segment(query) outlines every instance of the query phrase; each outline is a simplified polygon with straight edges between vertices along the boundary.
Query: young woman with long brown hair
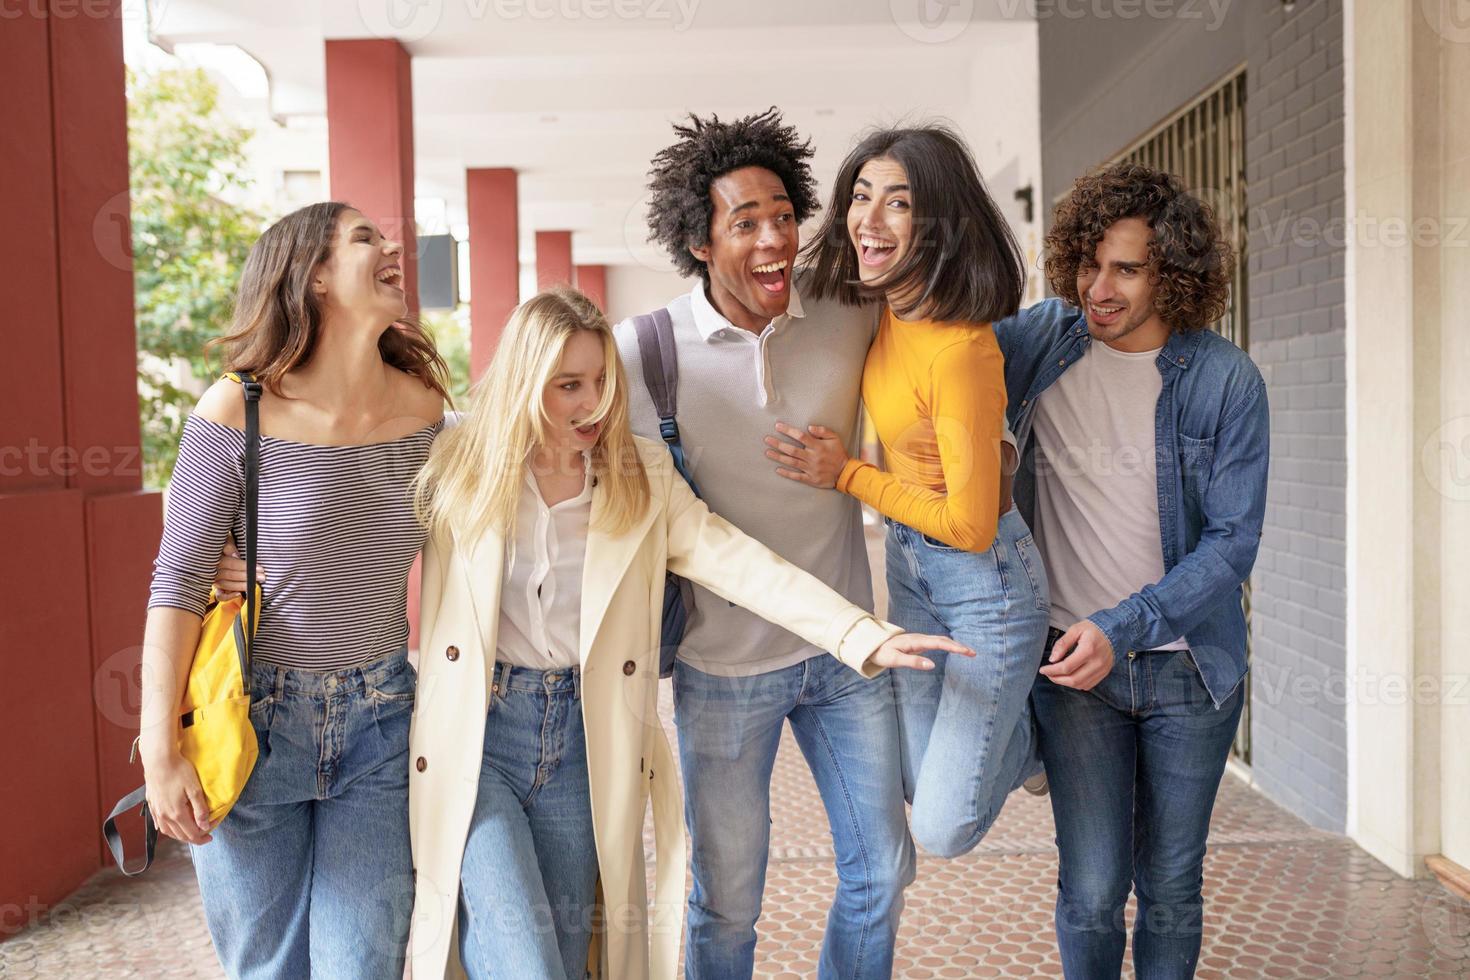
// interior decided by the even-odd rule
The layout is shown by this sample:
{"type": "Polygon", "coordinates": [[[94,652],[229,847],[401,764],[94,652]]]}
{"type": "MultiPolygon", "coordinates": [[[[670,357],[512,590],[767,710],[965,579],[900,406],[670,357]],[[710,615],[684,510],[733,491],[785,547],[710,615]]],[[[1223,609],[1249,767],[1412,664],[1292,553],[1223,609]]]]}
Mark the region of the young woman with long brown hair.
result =
{"type": "Polygon", "coordinates": [[[178,750],[177,710],[225,540],[243,540],[244,410],[240,384],[223,379],[207,391],[184,427],[152,586],[143,655],[145,686],[141,747],[150,809],[162,833],[190,843],[211,936],[224,969],[231,977],[402,977],[412,886],[408,825],[408,737],[416,680],[406,659],[408,574],[425,536],[414,512],[410,486],[442,424],[445,368],[431,342],[407,316],[399,243],[386,239],[362,213],[336,202],[308,205],[269,227],[245,260],[232,331],[221,341],[228,370],[251,373],[262,386],[258,549],[271,568],[252,655],[251,714],[260,756],[239,800],[219,826],[211,826],[196,771],[178,750]]]}

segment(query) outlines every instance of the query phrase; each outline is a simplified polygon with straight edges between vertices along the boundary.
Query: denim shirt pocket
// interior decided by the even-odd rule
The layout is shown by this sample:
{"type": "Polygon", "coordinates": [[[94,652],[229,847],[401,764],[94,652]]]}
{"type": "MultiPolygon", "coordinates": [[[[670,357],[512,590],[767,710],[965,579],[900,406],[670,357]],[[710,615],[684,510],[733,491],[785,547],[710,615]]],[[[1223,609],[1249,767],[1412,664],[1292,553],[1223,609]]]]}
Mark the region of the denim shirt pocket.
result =
{"type": "Polygon", "coordinates": [[[1215,437],[1199,439],[1180,433],[1177,436],[1181,477],[1187,505],[1192,504],[1197,509],[1200,501],[1209,486],[1215,453],[1215,437]]]}

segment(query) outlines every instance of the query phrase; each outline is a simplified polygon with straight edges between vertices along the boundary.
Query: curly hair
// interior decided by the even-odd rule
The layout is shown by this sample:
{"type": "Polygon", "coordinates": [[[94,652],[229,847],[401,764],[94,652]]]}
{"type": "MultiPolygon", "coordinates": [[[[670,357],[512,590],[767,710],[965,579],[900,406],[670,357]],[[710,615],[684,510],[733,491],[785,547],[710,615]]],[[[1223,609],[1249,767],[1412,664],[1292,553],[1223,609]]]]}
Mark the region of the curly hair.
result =
{"type": "Polygon", "coordinates": [[[1224,315],[1235,262],[1233,250],[1223,237],[1211,205],[1188,193],[1177,176],[1125,161],[1079,178],[1068,197],[1057,206],[1052,227],[1046,238],[1045,273],[1053,291],[1072,306],[1081,306],[1076,280],[1079,268],[1093,260],[1096,248],[1109,227],[1119,220],[1136,217],[1146,221],[1154,233],[1149,246],[1150,277],[1155,286],[1154,307],[1159,316],[1175,332],[1203,329],[1224,315]]]}
{"type": "Polygon", "coordinates": [[[723,123],[715,114],[704,120],[691,113],[688,125],[674,125],[679,140],[654,156],[648,187],[651,195],[648,211],[649,241],[664,245],[681,276],[697,274],[708,281],[708,266],[689,252],[690,246],[708,245],[713,205],[709,187],[720,176],[745,167],[760,167],[775,173],[783,183],[799,225],[820,207],[808,161],[814,153],[809,140],[802,141],[793,127],[784,124],[775,106],[762,113],[723,123]]]}

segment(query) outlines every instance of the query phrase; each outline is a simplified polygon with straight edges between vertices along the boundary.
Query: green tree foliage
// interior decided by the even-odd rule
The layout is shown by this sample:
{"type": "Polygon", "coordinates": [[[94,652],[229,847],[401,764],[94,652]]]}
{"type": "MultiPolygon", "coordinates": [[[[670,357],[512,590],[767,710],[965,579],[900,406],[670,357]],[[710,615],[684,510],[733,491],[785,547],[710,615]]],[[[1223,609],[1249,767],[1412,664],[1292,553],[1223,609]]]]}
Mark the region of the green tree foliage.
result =
{"type": "Polygon", "coordinates": [[[205,357],[205,344],[227,330],[239,273],[249,249],[265,225],[264,217],[230,201],[249,185],[245,147],[253,133],[228,118],[218,107],[218,89],[201,69],[171,69],[149,74],[127,74],[132,229],[137,325],[139,390],[146,484],[154,488],[163,486],[171,475],[184,420],[198,397],[175,377],[174,365],[186,362],[197,384],[207,383],[213,372],[205,357]]]}
{"type": "Polygon", "coordinates": [[[449,392],[456,408],[462,411],[467,407],[470,382],[470,345],[469,306],[462,304],[453,311],[425,311],[420,314],[420,323],[433,340],[449,370],[449,392]]]}

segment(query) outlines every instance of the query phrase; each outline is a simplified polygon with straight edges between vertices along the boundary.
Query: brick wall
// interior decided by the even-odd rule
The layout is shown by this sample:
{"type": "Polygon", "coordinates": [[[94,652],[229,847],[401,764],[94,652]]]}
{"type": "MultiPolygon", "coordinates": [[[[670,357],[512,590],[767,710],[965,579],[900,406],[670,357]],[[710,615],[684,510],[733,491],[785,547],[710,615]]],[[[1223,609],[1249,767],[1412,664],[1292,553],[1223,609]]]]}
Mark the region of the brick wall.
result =
{"type": "Polygon", "coordinates": [[[1248,349],[1267,379],[1272,412],[1273,457],[1265,533],[1253,581],[1252,770],[1264,792],[1320,827],[1342,831],[1346,817],[1345,634],[1345,453],[1344,312],[1343,29],[1340,0],[1297,0],[1289,11],[1279,0],[1236,0],[1218,22],[1196,16],[1113,18],[1051,16],[1039,19],[1043,199],[1050,204],[1081,173],[1117,153],[1186,101],[1245,63],[1249,238],[1247,272],[1249,315],[1248,349]]]}
{"type": "Polygon", "coordinates": [[[1247,164],[1249,212],[1249,351],[1266,378],[1271,406],[1272,463],[1265,530],[1253,581],[1252,770],[1261,789],[1315,825],[1340,832],[1344,827],[1347,795],[1345,677],[1345,252],[1343,142],[1344,89],[1342,13],[1332,0],[1306,0],[1288,12],[1279,4],[1260,4],[1247,22],[1247,164]]]}

